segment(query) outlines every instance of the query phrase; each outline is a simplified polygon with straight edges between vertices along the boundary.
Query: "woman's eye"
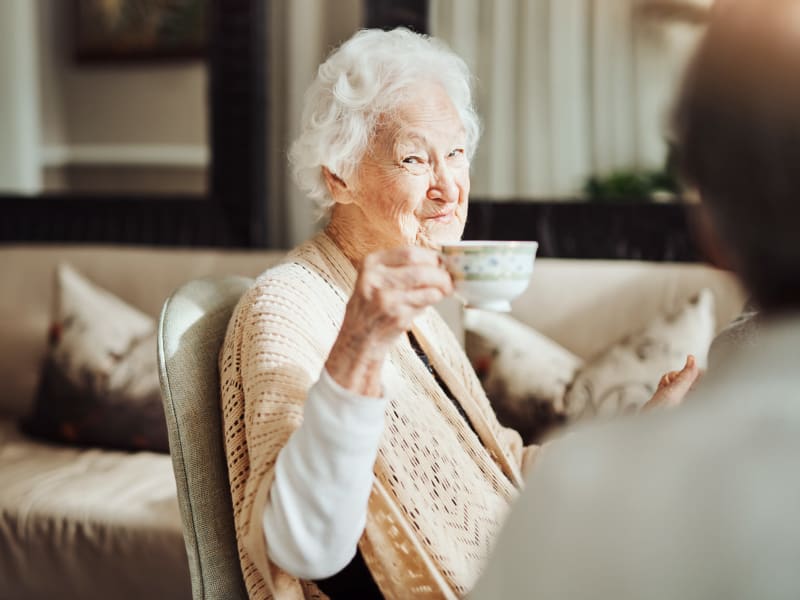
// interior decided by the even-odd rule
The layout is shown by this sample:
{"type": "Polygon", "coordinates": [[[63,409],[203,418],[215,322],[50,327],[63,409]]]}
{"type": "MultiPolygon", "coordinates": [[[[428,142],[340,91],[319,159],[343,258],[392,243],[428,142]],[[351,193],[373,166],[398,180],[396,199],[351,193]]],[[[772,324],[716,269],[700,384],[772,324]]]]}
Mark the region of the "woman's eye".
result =
{"type": "Polygon", "coordinates": [[[462,148],[455,148],[449,153],[448,157],[450,157],[450,158],[463,156],[465,154],[465,150],[462,148]]]}
{"type": "Polygon", "coordinates": [[[405,164],[422,164],[423,162],[422,158],[418,156],[410,156],[403,158],[402,162],[405,164]]]}

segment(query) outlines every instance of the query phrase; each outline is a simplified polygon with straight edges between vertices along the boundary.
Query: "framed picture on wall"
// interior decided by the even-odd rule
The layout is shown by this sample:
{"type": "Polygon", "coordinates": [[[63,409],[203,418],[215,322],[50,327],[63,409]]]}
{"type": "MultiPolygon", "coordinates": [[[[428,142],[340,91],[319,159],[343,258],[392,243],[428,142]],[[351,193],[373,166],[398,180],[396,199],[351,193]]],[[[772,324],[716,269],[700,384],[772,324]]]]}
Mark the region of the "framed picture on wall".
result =
{"type": "Polygon", "coordinates": [[[75,52],[79,61],[103,61],[204,58],[208,36],[208,0],[73,0],[75,20],[75,52]]]}

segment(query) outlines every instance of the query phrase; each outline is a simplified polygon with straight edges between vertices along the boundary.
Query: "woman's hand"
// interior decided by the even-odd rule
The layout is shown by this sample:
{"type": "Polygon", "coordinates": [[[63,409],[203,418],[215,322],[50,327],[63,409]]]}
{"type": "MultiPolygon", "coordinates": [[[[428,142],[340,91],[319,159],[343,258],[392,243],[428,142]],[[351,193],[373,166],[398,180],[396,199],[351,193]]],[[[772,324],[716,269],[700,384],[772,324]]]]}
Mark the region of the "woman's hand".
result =
{"type": "Polygon", "coordinates": [[[417,247],[406,247],[374,252],[366,257],[360,269],[353,294],[348,303],[343,323],[325,366],[331,377],[340,385],[362,395],[379,396],[381,392],[380,381],[380,369],[389,350],[399,336],[409,330],[415,318],[426,308],[439,302],[453,291],[452,278],[442,266],[438,254],[433,250],[417,247]]]}
{"type": "Polygon", "coordinates": [[[654,395],[642,408],[647,409],[664,406],[669,407],[676,406],[683,402],[684,398],[701,375],[701,371],[697,365],[694,356],[689,355],[683,368],[679,371],[672,371],[662,376],[657,389],[654,395]]]}

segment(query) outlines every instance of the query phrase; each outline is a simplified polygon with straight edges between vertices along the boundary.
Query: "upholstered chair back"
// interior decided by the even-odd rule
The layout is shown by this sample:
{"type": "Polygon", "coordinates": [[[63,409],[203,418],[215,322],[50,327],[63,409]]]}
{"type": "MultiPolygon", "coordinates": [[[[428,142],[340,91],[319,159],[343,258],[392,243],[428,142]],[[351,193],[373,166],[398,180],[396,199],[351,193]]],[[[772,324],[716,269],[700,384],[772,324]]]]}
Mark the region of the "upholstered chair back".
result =
{"type": "Polygon", "coordinates": [[[184,538],[189,562],[194,600],[247,599],[236,543],[227,466],[224,448],[217,358],[231,314],[237,302],[253,280],[231,276],[190,281],[173,293],[164,304],[159,322],[158,351],[161,387],[168,428],[170,449],[177,486],[184,538]]]}

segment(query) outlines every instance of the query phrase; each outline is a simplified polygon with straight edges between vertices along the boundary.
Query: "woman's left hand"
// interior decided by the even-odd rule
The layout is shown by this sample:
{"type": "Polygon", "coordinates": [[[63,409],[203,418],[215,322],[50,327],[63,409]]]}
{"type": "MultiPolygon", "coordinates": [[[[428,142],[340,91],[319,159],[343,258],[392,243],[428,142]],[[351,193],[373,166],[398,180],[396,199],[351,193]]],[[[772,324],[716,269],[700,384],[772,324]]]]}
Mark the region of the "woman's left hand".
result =
{"type": "Polygon", "coordinates": [[[657,389],[653,397],[641,408],[648,409],[659,407],[671,407],[681,404],[692,387],[700,377],[701,371],[697,365],[694,356],[688,355],[685,365],[680,371],[671,371],[662,376],[657,389]]]}

